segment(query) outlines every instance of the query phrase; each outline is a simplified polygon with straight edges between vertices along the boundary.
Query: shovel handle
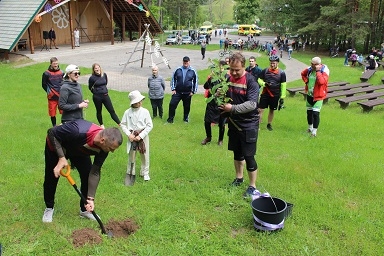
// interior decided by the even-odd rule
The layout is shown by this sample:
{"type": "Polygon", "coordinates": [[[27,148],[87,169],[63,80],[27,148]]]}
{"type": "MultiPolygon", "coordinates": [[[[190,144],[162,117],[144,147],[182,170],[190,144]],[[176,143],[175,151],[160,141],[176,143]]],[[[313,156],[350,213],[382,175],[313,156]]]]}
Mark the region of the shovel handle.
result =
{"type": "Polygon", "coordinates": [[[65,172],[65,168],[64,168],[60,170],[60,175],[67,178],[67,179],[72,186],[75,185],[75,181],[73,179],[70,175],[71,169],[70,165],[67,165],[66,171],[65,172]]]}

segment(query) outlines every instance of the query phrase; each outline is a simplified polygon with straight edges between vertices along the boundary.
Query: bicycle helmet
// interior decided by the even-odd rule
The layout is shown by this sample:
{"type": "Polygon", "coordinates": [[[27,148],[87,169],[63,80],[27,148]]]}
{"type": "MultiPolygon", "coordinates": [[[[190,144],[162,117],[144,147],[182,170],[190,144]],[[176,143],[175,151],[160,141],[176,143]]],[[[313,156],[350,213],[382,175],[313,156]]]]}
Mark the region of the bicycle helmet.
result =
{"type": "Polygon", "coordinates": [[[279,62],[279,57],[276,55],[272,55],[269,57],[269,61],[275,61],[279,62]]]}

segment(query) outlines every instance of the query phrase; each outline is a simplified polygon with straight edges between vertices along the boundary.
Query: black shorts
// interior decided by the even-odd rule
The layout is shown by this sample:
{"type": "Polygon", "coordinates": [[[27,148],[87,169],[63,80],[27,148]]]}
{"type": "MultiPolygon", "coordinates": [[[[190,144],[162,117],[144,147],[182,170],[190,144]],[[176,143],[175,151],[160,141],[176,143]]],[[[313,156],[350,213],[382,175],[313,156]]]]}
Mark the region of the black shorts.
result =
{"type": "Polygon", "coordinates": [[[269,109],[276,110],[277,110],[278,105],[279,101],[279,97],[277,96],[272,97],[267,93],[263,93],[265,94],[261,94],[260,98],[259,105],[258,107],[261,109],[265,109],[269,107],[269,109]]]}
{"type": "Polygon", "coordinates": [[[232,129],[229,129],[228,132],[228,150],[239,152],[241,152],[243,156],[254,156],[256,153],[257,145],[258,133],[258,129],[241,131],[236,130],[232,129]]]}

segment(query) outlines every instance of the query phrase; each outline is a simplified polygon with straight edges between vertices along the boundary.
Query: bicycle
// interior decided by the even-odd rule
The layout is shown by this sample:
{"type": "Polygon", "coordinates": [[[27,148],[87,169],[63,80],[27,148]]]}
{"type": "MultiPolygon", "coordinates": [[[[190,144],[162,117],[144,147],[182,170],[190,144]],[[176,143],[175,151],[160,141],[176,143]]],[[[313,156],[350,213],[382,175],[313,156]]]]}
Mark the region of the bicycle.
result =
{"type": "Polygon", "coordinates": [[[223,56],[227,55],[231,56],[232,55],[232,51],[228,49],[226,50],[220,50],[218,54],[219,54],[219,57],[225,57],[223,56]]]}

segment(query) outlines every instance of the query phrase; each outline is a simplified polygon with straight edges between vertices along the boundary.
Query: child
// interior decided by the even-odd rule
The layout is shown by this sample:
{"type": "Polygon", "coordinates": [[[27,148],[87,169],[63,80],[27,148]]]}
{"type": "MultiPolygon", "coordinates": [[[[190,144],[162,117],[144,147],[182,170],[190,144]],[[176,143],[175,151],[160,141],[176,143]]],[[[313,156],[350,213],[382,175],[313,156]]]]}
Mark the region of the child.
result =
{"type": "Polygon", "coordinates": [[[135,90],[135,91],[130,92],[128,96],[130,100],[130,108],[126,110],[121,121],[121,127],[123,131],[128,137],[127,147],[128,159],[127,173],[125,181],[125,185],[129,185],[129,174],[132,174],[133,178],[135,177],[135,160],[133,157],[136,152],[133,151],[139,151],[141,158],[141,165],[140,176],[143,176],[145,181],[150,181],[149,170],[149,138],[148,133],[152,130],[153,126],[149,111],[142,107],[142,102],[145,98],[139,91],[135,90]]]}

